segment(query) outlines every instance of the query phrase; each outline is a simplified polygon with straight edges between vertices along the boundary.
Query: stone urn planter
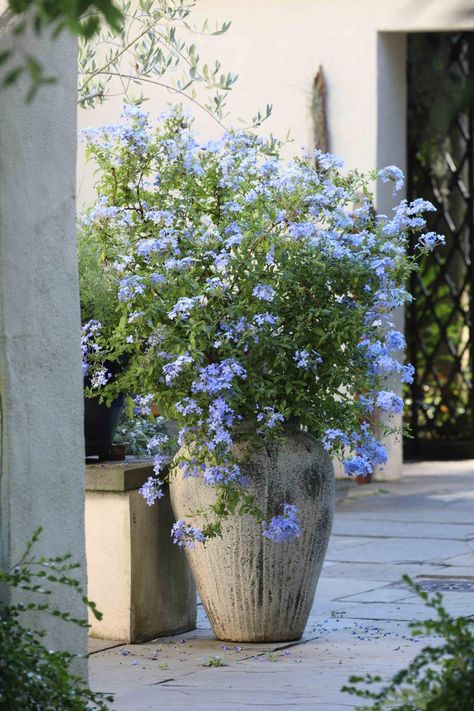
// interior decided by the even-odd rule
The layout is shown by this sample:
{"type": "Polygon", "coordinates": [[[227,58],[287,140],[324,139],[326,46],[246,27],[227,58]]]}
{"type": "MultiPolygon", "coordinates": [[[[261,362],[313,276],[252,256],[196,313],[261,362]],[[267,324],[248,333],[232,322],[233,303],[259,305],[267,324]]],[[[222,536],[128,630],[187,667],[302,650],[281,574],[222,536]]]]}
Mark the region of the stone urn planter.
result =
{"type": "MultiPolygon", "coordinates": [[[[222,640],[245,642],[289,641],[299,639],[303,633],[312,605],[332,526],[334,507],[334,475],[330,457],[314,437],[295,428],[287,429],[285,442],[267,444],[251,454],[248,442],[237,445],[237,455],[247,458],[241,468],[249,480],[249,489],[265,516],[269,519],[278,512],[283,501],[294,503],[300,511],[301,536],[291,542],[277,543],[264,537],[260,526],[254,517],[235,515],[224,521],[222,538],[215,538],[185,550],[199,593],[216,637],[222,640]]],[[[194,525],[202,526],[203,518],[193,512],[208,508],[215,496],[215,490],[194,477],[183,478],[178,468],[170,482],[171,501],[177,519],[185,519],[194,525]]]]}

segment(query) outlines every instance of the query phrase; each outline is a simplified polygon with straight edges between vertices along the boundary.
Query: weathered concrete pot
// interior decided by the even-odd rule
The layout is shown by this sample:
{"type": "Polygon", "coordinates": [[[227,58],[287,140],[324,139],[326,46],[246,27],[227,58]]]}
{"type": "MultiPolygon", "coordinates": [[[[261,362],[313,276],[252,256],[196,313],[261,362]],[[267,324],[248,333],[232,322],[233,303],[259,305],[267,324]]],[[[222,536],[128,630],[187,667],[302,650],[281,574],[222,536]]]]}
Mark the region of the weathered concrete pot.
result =
{"type": "MultiPolygon", "coordinates": [[[[300,509],[302,530],[299,538],[287,543],[275,543],[263,537],[258,523],[252,516],[232,516],[223,523],[223,538],[212,539],[205,546],[198,544],[186,552],[202,601],[216,637],[222,640],[249,642],[288,641],[300,638],[304,630],[312,605],[331,530],[334,511],[334,478],[331,460],[320,444],[309,434],[293,428],[283,444],[270,444],[252,453],[247,463],[241,466],[250,483],[250,489],[268,520],[274,515],[281,513],[281,502],[293,503],[300,509]]],[[[170,481],[171,502],[177,519],[183,519],[198,526],[203,524],[202,518],[192,512],[209,508],[216,492],[196,477],[184,479],[178,471],[170,481]]],[[[249,449],[249,444],[236,445],[239,456],[249,449]]]]}

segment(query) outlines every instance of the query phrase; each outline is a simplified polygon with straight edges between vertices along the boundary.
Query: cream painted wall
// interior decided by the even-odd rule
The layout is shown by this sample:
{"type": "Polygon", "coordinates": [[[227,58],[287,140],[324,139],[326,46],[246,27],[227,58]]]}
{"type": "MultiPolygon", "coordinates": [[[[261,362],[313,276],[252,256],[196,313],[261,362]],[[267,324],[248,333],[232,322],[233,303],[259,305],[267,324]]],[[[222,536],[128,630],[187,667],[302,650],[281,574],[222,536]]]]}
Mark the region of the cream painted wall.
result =
{"type": "MultiPolygon", "coordinates": [[[[471,0],[337,0],[231,0],[225,4],[217,0],[199,0],[193,15],[194,19],[232,20],[232,27],[225,36],[197,41],[203,56],[221,59],[224,69],[239,73],[239,81],[229,96],[230,124],[240,115],[247,119],[268,102],[273,104],[273,114],[261,129],[283,137],[289,129],[294,140],[291,150],[312,145],[311,100],[312,83],[319,65],[323,64],[328,86],[327,95],[331,150],[345,159],[347,167],[365,170],[391,162],[402,162],[404,153],[401,147],[399,125],[392,134],[392,120],[398,125],[402,113],[397,106],[384,114],[385,128],[380,126],[384,139],[382,145],[377,138],[379,129],[378,120],[381,98],[385,107],[392,104],[385,81],[392,87],[394,66],[403,86],[404,70],[400,57],[387,57],[381,49],[379,33],[474,28],[474,16],[467,17],[463,9],[474,7],[471,0]]],[[[119,120],[121,100],[116,97],[95,110],[79,110],[79,123],[81,127],[119,120]]],[[[84,166],[83,152],[80,148],[78,166],[79,206],[92,200],[92,169],[84,166]]],[[[148,108],[153,115],[177,98],[150,86],[148,108]]],[[[197,108],[197,125],[207,135],[215,132],[216,126],[197,108]]]]}

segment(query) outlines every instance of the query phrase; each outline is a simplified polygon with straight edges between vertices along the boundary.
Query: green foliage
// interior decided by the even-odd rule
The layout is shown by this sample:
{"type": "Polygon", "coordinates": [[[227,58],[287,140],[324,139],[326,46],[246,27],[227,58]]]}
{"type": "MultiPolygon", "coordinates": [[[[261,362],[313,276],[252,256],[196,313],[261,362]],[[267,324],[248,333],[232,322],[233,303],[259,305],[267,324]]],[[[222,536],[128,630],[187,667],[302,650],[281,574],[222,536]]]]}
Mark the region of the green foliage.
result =
{"type": "Polygon", "coordinates": [[[98,245],[84,230],[79,230],[77,243],[78,253],[81,311],[82,324],[92,319],[100,321],[104,332],[109,333],[118,325],[120,319],[117,309],[117,278],[112,265],[104,260],[98,245]]]}
{"type": "Polygon", "coordinates": [[[39,537],[41,529],[37,529],[21,559],[11,570],[0,570],[0,585],[10,591],[16,588],[15,602],[11,604],[0,604],[0,708],[5,710],[44,711],[106,711],[112,697],[93,692],[86,687],[83,680],[70,672],[70,665],[76,657],[72,653],[49,650],[44,642],[45,632],[30,629],[22,623],[26,612],[30,620],[32,615],[48,615],[57,620],[87,628],[87,621],[72,616],[49,602],[53,588],[58,585],[66,586],[80,596],[97,618],[101,617],[94,604],[87,599],[77,579],[71,573],[78,568],[78,564],[71,563],[69,555],[50,558],[32,556],[32,550],[39,537]]]}
{"type": "MultiPolygon", "coordinates": [[[[290,238],[278,217],[283,210],[296,221],[306,215],[308,201],[332,184],[344,196],[327,209],[329,222],[333,212],[337,217],[351,201],[357,202],[367,191],[368,178],[355,173],[345,176],[335,169],[312,170],[310,158],[296,161],[294,170],[306,176],[299,189],[275,182],[266,187],[259,174],[259,161],[278,164],[279,144],[241,132],[224,137],[221,152],[195,149],[194,159],[203,175],[182,168],[191,139],[190,120],[177,109],[153,131],[141,114],[114,128],[115,134],[92,129],[89,150],[100,168],[97,188],[102,206],[85,217],[89,238],[96,242],[106,265],[121,262],[123,283],[130,273],[147,282],[147,289],[130,301],[124,298],[118,303],[123,315],[119,325],[98,356],[100,362],[105,351],[116,359],[126,352],[131,366],[106,389],[111,399],[119,392],[153,393],[162,414],[170,419],[180,419],[174,404],[188,395],[189,383],[196,375],[190,366],[171,389],[163,385],[164,352],[180,354],[186,351],[201,365],[215,362],[219,357],[242,358],[248,375],[244,382],[233,384],[233,399],[238,413],[255,418],[255,405],[277,407],[287,420],[297,417],[312,431],[321,434],[327,427],[356,428],[363,407],[349,393],[371,390],[363,355],[358,346],[368,331],[363,317],[373,294],[364,288],[374,273],[365,261],[337,260],[322,250],[318,254],[303,241],[290,238]],[[176,221],[180,255],[191,260],[186,268],[167,269],[171,252],[153,253],[153,259],[137,258],[136,250],[142,242],[159,234],[151,211],[159,210],[176,216],[176,221]],[[237,201],[243,238],[232,250],[225,270],[214,267],[224,234],[236,217],[226,205],[237,201]],[[278,295],[270,309],[280,325],[277,339],[271,324],[251,325],[267,307],[252,294],[259,283],[271,285],[278,295]],[[294,350],[314,348],[324,356],[316,381],[312,372],[304,372],[295,364],[294,350]],[[179,298],[202,294],[202,307],[195,307],[186,320],[167,316],[179,298]],[[222,154],[227,153],[240,182],[238,189],[220,187],[222,154]],[[219,327],[244,319],[247,326],[238,337],[215,339],[219,327]],[[212,289],[207,285],[210,278],[224,278],[227,284],[212,289]],[[160,351],[149,345],[156,333],[160,334],[160,351]],[[153,282],[154,273],[167,275],[165,284],[153,282]],[[358,303],[343,299],[348,294],[357,294],[358,303]],[[269,249],[278,268],[268,265],[269,249]],[[246,194],[256,193],[254,201],[246,200],[246,194]],[[159,191],[152,182],[159,175],[159,191]],[[170,159],[171,150],[182,158],[170,159]],[[137,150],[137,141],[147,145],[137,150]],[[130,312],[141,314],[130,319],[130,312]]],[[[397,280],[402,284],[412,265],[402,256],[393,261],[397,280]]],[[[368,221],[366,229],[374,232],[374,254],[385,241],[379,227],[368,221]]]]}
{"type": "MultiPolygon", "coordinates": [[[[386,392],[385,370],[373,368],[362,344],[385,338],[390,312],[405,300],[404,282],[415,263],[404,254],[412,219],[404,210],[423,210],[422,204],[412,208],[402,204],[392,222],[375,218],[369,186],[374,177],[340,171],[334,157],[317,154],[283,162],[280,142],[245,131],[228,131],[216,140],[200,144],[192,132],[192,120],[176,106],[155,128],[141,108],[126,106],[123,123],[85,131],[89,152],[98,165],[98,203],[84,218],[85,229],[102,254],[104,267],[115,264],[119,275],[118,304],[122,319],[112,334],[87,336],[89,366],[101,376],[95,391],[110,403],[122,391],[156,404],[165,418],[178,421],[182,451],[175,463],[215,470],[226,483],[219,488],[205,535],[219,534],[221,521],[227,514],[251,512],[259,516],[244,487],[235,483],[235,461],[228,447],[230,434],[215,422],[214,407],[227,408],[224,429],[244,420],[249,429],[237,436],[258,446],[266,438],[282,436],[276,423],[296,421],[320,438],[331,428],[338,431],[335,446],[342,453],[346,444],[368,440],[375,457],[381,458],[369,432],[368,419],[380,390],[385,411],[403,406],[395,394],[386,392]],[[107,378],[108,363],[127,357],[127,369],[112,380],[107,378]]],[[[403,367],[389,358],[392,373],[403,367]]]]}
{"type": "MultiPolygon", "coordinates": [[[[430,596],[408,577],[404,575],[404,580],[438,616],[434,619],[409,624],[413,635],[429,635],[441,637],[439,645],[425,647],[406,668],[396,673],[390,681],[378,691],[358,686],[344,686],[342,690],[372,701],[371,705],[357,706],[358,711],[382,711],[389,709],[404,711],[472,711],[474,694],[474,620],[464,617],[454,618],[445,610],[440,593],[430,596]]],[[[381,685],[382,681],[381,677],[368,674],[364,677],[353,676],[349,680],[351,684],[381,685]]]]}

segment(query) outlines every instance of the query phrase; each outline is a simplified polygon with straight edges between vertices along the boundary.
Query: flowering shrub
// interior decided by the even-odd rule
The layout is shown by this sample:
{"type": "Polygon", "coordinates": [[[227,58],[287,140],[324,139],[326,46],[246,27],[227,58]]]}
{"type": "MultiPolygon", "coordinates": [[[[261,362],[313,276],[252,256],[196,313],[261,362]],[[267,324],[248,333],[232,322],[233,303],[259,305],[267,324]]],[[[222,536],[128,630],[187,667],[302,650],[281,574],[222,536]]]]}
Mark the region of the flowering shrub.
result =
{"type": "MultiPolygon", "coordinates": [[[[296,420],[321,440],[325,448],[344,457],[347,474],[367,474],[387,460],[386,450],[372,435],[371,421],[376,406],[384,413],[400,413],[404,403],[392,389],[395,379],[410,383],[414,368],[400,363],[394,355],[404,347],[404,337],[392,327],[391,314],[409,298],[404,285],[414,262],[405,255],[409,232],[420,232],[420,251],[431,249],[444,238],[423,234],[423,211],[434,209],[428,201],[401,202],[391,217],[374,215],[368,184],[376,175],[342,174],[336,157],[318,152],[284,163],[280,157],[280,143],[243,132],[229,132],[213,142],[199,143],[188,120],[179,109],[162,118],[154,129],[142,111],[128,107],[122,124],[86,131],[87,146],[100,167],[98,204],[84,217],[85,228],[101,247],[104,261],[117,270],[120,323],[111,336],[101,343],[100,332],[86,328],[85,340],[97,387],[110,401],[119,390],[134,393],[138,404],[156,402],[162,414],[178,422],[179,466],[183,476],[198,476],[217,490],[216,501],[202,532],[179,520],[172,533],[176,543],[189,545],[219,533],[222,518],[233,512],[252,512],[260,521],[264,536],[276,541],[289,540],[299,534],[296,506],[287,501],[268,523],[250,497],[232,446],[240,424],[240,437],[251,437],[255,446],[267,438],[282,436],[285,423],[296,420]],[[110,382],[104,363],[127,355],[128,369],[110,382]]],[[[155,475],[142,490],[149,504],[160,498],[164,472],[169,462],[165,436],[148,443],[155,458],[155,475]]],[[[404,177],[394,166],[380,172],[380,178],[400,188],[404,177]]]]}

